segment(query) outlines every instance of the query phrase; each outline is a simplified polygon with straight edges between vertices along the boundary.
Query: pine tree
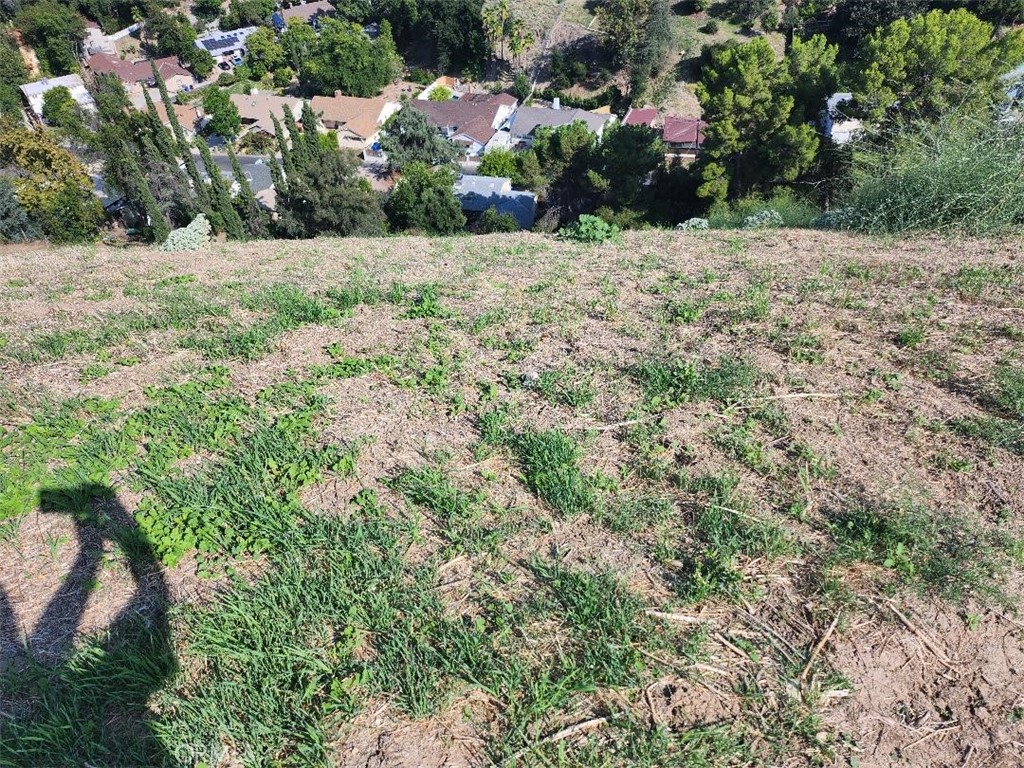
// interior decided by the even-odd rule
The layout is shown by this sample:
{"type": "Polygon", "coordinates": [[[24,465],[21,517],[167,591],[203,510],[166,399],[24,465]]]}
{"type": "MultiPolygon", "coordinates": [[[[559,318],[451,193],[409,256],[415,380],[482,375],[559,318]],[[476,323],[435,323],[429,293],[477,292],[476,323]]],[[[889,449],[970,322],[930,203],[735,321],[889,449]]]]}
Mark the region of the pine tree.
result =
{"type": "Polygon", "coordinates": [[[214,160],[205,140],[197,139],[196,144],[210,179],[210,186],[215,210],[223,223],[223,230],[230,240],[245,240],[245,230],[242,220],[233,205],[230,189],[214,160]]]}
{"type": "Polygon", "coordinates": [[[251,238],[264,239],[270,235],[265,214],[258,201],[235,153],[229,145],[227,149],[232,166],[234,177],[239,186],[239,193],[236,199],[236,206],[242,219],[246,231],[251,238]]]}
{"type": "Polygon", "coordinates": [[[275,193],[279,195],[287,193],[288,189],[284,173],[280,164],[275,156],[270,155],[266,160],[270,170],[273,182],[275,193]]]}
{"type": "Polygon", "coordinates": [[[184,163],[186,171],[192,183],[197,201],[197,208],[206,215],[217,229],[217,218],[214,214],[209,192],[200,175],[188,141],[185,137],[184,132],[175,112],[166,86],[155,65],[151,64],[154,77],[156,83],[171,126],[173,135],[177,144],[178,155],[184,163]]]}
{"type": "Polygon", "coordinates": [[[135,187],[135,195],[141,203],[147,219],[154,242],[161,243],[167,238],[170,233],[169,223],[160,208],[142,169],[141,163],[133,148],[126,145],[123,148],[125,161],[130,175],[130,183],[135,187]]]}

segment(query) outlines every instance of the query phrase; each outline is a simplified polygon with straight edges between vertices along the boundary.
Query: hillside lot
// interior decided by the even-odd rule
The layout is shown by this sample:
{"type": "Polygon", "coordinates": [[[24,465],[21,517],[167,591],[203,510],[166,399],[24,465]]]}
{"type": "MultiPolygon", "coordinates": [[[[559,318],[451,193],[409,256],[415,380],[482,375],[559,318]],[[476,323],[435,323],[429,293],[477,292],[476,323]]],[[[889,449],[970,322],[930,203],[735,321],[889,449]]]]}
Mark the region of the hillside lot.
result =
{"type": "Polygon", "coordinates": [[[622,244],[588,248],[537,235],[215,244],[197,255],[97,248],[8,250],[0,258],[0,422],[0,765],[264,765],[425,766],[1018,765],[1024,742],[1024,619],[1018,613],[1024,543],[1024,270],[1016,242],[923,239],[900,243],[785,230],[766,232],[630,232],[622,244]]]}

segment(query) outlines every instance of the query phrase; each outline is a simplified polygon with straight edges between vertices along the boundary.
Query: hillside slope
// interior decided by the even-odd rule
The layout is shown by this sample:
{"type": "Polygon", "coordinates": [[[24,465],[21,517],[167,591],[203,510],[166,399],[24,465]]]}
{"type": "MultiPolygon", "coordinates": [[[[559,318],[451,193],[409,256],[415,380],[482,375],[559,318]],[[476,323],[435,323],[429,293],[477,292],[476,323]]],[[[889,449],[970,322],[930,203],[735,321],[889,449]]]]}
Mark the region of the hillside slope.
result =
{"type": "Polygon", "coordinates": [[[814,232],[630,233],[622,244],[586,248],[535,234],[445,239],[328,240],[217,245],[200,254],[166,254],[137,249],[11,250],[0,256],[3,436],[0,469],[0,692],[0,764],[336,765],[1017,765],[1024,736],[1024,620],[1017,613],[1024,545],[1024,271],[1017,242],[927,240],[893,243],[814,232]]]}

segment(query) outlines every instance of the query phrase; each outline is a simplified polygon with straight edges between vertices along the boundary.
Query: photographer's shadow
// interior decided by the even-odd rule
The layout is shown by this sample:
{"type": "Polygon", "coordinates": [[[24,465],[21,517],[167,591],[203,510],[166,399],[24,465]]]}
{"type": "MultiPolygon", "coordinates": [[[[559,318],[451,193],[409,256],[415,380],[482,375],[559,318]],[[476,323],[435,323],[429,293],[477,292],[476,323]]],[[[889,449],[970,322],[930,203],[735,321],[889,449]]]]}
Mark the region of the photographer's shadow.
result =
{"type": "Polygon", "coordinates": [[[150,730],[149,698],[174,674],[176,667],[167,620],[169,591],[154,551],[108,486],[89,484],[68,488],[44,488],[39,495],[41,513],[69,515],[74,522],[79,552],[33,628],[21,626],[6,592],[0,587],[0,765],[173,765],[150,730]],[[101,571],[105,541],[113,542],[123,556],[135,590],[102,634],[76,641],[77,633],[101,571]]]}

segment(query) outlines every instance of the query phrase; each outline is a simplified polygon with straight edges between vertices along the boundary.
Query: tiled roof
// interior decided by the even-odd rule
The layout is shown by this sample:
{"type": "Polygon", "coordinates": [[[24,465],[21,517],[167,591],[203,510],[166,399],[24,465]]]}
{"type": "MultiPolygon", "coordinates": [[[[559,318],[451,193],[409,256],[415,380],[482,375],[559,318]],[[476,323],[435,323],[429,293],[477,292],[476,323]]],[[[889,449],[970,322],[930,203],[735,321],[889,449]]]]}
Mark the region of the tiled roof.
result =
{"type": "MultiPolygon", "coordinates": [[[[145,82],[153,78],[151,62],[147,60],[129,62],[103,52],[90,56],[86,61],[86,67],[96,74],[114,73],[123,83],[145,82]]],[[[178,76],[184,76],[191,77],[191,73],[179,64],[178,60],[173,57],[166,57],[153,60],[162,78],[166,80],[178,76]]]]}
{"type": "Polygon", "coordinates": [[[236,107],[243,122],[253,124],[269,133],[273,131],[272,115],[283,123],[285,110],[290,110],[293,116],[298,118],[301,110],[301,102],[298,98],[284,97],[269,93],[257,93],[255,94],[231,94],[230,98],[236,107]]]}

